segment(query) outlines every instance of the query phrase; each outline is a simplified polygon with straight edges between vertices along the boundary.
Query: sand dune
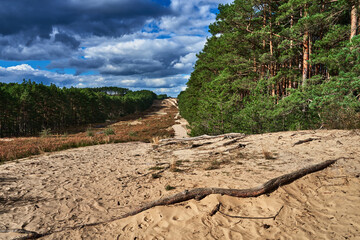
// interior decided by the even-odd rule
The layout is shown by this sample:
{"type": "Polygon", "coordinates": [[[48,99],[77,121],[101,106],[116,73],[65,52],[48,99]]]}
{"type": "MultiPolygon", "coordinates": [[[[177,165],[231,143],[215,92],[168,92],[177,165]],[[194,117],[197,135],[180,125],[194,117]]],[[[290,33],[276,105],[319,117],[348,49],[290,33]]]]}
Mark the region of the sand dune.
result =
{"type": "Polygon", "coordinates": [[[7,163],[0,166],[1,191],[0,222],[0,239],[11,239],[27,235],[13,232],[9,230],[22,229],[43,233],[50,231],[54,233],[42,239],[360,239],[360,154],[360,132],[355,130],[320,130],[315,131],[282,132],[233,138],[220,137],[202,140],[180,141],[165,145],[161,143],[155,146],[147,143],[130,143],[102,145],[62,151],[7,163]],[[279,189],[269,195],[245,199],[216,195],[211,195],[199,201],[192,200],[171,206],[156,207],[128,218],[118,220],[114,220],[125,213],[147,202],[188,189],[200,187],[246,188],[256,186],[270,179],[322,161],[339,158],[337,163],[326,169],[309,175],[279,189]],[[219,212],[212,216],[208,214],[220,201],[222,205],[220,211],[229,215],[257,217],[274,215],[283,207],[276,219],[241,219],[228,217],[219,212]],[[108,222],[78,229],[67,229],[69,227],[100,222],[108,222]],[[315,140],[296,145],[293,143],[310,138],[315,140]],[[264,152],[268,152],[272,159],[264,159],[264,152]],[[176,189],[168,191],[164,188],[169,185],[176,189]],[[160,178],[153,178],[160,171],[160,178]]]}

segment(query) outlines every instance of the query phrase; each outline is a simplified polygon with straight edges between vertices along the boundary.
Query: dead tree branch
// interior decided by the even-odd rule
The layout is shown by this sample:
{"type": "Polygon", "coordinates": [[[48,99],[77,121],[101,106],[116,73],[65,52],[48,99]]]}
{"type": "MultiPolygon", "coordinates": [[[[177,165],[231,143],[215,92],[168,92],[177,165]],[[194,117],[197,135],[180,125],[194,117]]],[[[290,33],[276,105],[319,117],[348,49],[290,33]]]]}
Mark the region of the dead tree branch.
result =
{"type": "Polygon", "coordinates": [[[312,141],[316,140],[320,140],[320,138],[310,138],[303,140],[299,140],[299,141],[293,144],[293,146],[298,145],[312,141]]]}
{"type": "Polygon", "coordinates": [[[160,144],[160,146],[164,146],[174,144],[178,142],[194,141],[203,140],[213,139],[218,138],[222,138],[226,139],[231,138],[244,138],[246,135],[242,133],[228,133],[230,134],[225,134],[213,136],[205,135],[200,136],[196,137],[186,138],[179,138],[161,139],[160,142],[164,144],[160,144]]]}
{"type": "Polygon", "coordinates": [[[248,189],[235,189],[213,188],[197,188],[190,190],[186,190],[171,196],[156,200],[145,205],[135,210],[123,215],[120,219],[125,217],[132,216],[156,206],[169,205],[186,201],[192,199],[200,199],[212,194],[217,194],[226,195],[230,196],[243,198],[260,196],[260,195],[272,192],[279,187],[287,184],[306,175],[314,172],[319,171],[335,163],[337,159],[335,160],[328,160],[318,164],[303,168],[297,171],[274,178],[261,185],[260,186],[248,189]]]}

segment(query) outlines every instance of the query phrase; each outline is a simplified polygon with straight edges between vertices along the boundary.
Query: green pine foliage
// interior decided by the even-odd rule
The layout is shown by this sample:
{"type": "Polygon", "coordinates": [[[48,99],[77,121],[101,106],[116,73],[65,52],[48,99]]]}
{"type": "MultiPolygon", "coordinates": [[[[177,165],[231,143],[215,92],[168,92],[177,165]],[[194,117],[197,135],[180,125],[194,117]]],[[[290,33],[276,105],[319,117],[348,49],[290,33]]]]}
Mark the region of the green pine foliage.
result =
{"type": "MultiPolygon", "coordinates": [[[[351,11],[352,6],[360,7],[359,0],[342,1],[318,0],[235,0],[232,4],[220,5],[216,22],[209,26],[211,35],[202,51],[197,55],[198,59],[187,85],[187,89],[179,94],[179,106],[181,115],[191,124],[192,135],[209,134],[216,134],[232,132],[259,133],[277,131],[323,128],[360,128],[360,35],[356,35],[350,41],[351,11]]],[[[360,26],[358,22],[357,34],[360,34],[360,26]]]]}
{"type": "Polygon", "coordinates": [[[148,90],[136,91],[134,92],[127,89],[113,87],[95,88],[59,88],[53,85],[48,86],[25,80],[21,84],[13,83],[8,84],[0,83],[0,137],[25,136],[36,135],[45,129],[49,129],[56,132],[71,127],[87,124],[104,122],[109,119],[115,119],[136,112],[143,111],[150,107],[158,95],[148,90]]]}

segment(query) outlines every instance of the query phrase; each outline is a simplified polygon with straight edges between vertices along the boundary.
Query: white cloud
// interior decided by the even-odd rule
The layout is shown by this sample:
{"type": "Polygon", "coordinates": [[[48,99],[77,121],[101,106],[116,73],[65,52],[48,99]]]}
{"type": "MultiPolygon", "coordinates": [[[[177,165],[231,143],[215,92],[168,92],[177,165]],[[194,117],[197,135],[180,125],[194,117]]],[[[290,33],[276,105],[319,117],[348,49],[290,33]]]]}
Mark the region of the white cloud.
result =
{"type": "Polygon", "coordinates": [[[22,65],[10,66],[12,67],[7,67],[6,70],[11,71],[37,71],[29,65],[27,64],[20,64],[22,65]]]}
{"type": "Polygon", "coordinates": [[[172,66],[177,69],[187,69],[192,68],[195,63],[197,58],[196,57],[196,53],[190,53],[184,56],[185,57],[180,57],[179,61],[172,66]]]}

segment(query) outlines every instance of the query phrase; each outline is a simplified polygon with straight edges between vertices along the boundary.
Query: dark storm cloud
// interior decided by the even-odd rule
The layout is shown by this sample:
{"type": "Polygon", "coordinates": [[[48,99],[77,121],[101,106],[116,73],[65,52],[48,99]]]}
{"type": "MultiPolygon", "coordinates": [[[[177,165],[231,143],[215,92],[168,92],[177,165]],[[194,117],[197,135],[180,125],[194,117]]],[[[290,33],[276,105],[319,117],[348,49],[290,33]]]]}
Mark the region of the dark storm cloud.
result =
{"type": "Polygon", "coordinates": [[[79,47],[80,43],[81,42],[75,39],[75,38],[64,33],[59,33],[55,35],[55,42],[60,42],[67,46],[69,46],[74,49],[77,49],[79,47]]]}
{"type": "Polygon", "coordinates": [[[118,37],[139,30],[148,19],[155,19],[166,14],[170,14],[170,10],[159,4],[146,0],[35,0],[0,0],[0,59],[7,60],[49,60],[72,57],[75,54],[84,38],[93,36],[118,37]]]}
{"type": "Polygon", "coordinates": [[[104,59],[99,58],[89,59],[78,59],[73,58],[69,59],[65,59],[61,60],[53,61],[46,67],[49,69],[56,69],[75,68],[76,70],[76,75],[78,75],[84,72],[86,72],[91,70],[95,70],[99,68],[105,64],[106,60],[104,59]]]}
{"type": "Polygon", "coordinates": [[[0,3],[0,34],[4,36],[9,35],[15,35],[19,33],[24,32],[43,38],[49,38],[52,32],[54,27],[70,32],[82,35],[115,36],[120,36],[142,27],[144,23],[149,17],[154,18],[159,17],[170,12],[164,7],[151,1],[141,0],[101,0],[95,1],[91,0],[87,1],[72,0],[3,0],[0,3]]]}
{"type": "Polygon", "coordinates": [[[31,38],[22,34],[12,36],[0,37],[0,59],[5,60],[16,61],[27,60],[49,60],[62,58],[66,57],[70,57],[76,53],[79,42],[75,39],[71,37],[66,37],[62,34],[60,38],[49,39],[31,38]]]}

